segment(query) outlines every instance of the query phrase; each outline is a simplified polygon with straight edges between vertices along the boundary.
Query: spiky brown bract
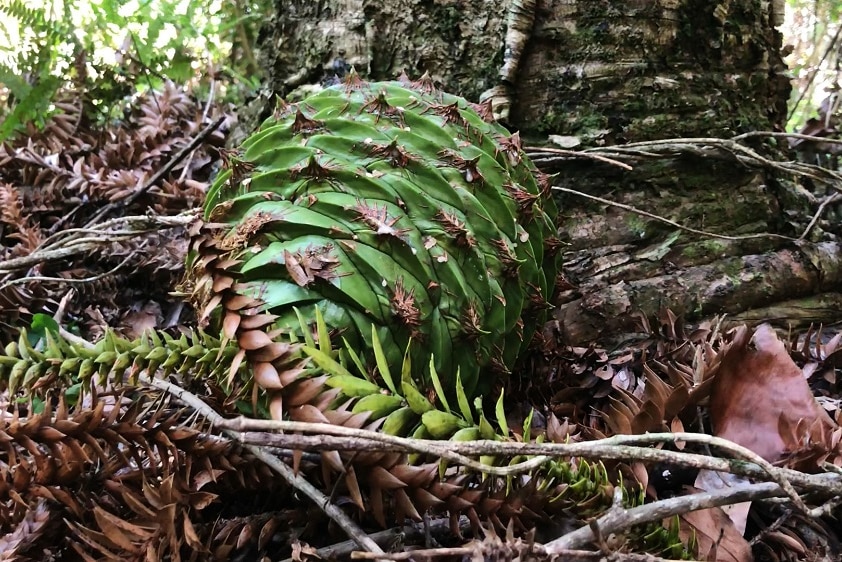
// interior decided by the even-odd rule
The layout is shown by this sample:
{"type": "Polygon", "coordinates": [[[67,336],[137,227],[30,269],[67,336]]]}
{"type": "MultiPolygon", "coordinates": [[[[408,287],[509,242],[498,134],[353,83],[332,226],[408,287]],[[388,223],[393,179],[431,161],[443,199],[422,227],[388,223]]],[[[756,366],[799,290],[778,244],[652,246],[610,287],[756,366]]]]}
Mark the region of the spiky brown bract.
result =
{"type": "MultiPolygon", "coordinates": [[[[208,402],[223,414],[234,414],[233,404],[222,393],[237,347],[200,332],[176,338],[152,331],[132,342],[110,333],[90,349],[45,333],[43,350],[30,344],[26,334],[0,351],[0,384],[20,405],[0,418],[0,537],[0,548],[18,555],[31,552],[67,553],[69,549],[100,559],[178,559],[179,552],[201,552],[202,558],[226,559],[235,552],[247,559],[250,552],[283,547],[270,540],[287,516],[277,512],[278,504],[295,514],[298,508],[284,495],[280,504],[265,501],[265,494],[284,493],[278,477],[236,444],[217,435],[219,430],[148,383],[136,384],[158,372],[194,391],[211,390],[208,402]],[[257,505],[246,505],[251,494],[262,498],[257,505]],[[258,510],[238,518],[240,508],[258,510]]],[[[406,454],[363,451],[344,453],[324,451],[319,467],[305,461],[299,470],[327,490],[347,499],[384,526],[407,519],[420,520],[422,513],[448,511],[455,529],[464,514],[476,525],[486,521],[502,529],[510,521],[520,528],[549,513],[568,511],[588,516],[610,505],[613,489],[604,467],[583,462],[551,461],[522,480],[490,476],[444,464],[434,457],[408,458],[406,454]]],[[[401,380],[386,367],[383,374],[394,394],[383,394],[369,380],[329,363],[336,350],[308,348],[329,376],[301,371],[294,366],[280,373],[292,420],[381,429],[385,433],[401,432],[454,440],[503,437],[480,409],[469,406],[462,392],[458,400],[459,410],[436,410],[414,385],[408,357],[402,366],[401,380]]],[[[574,427],[550,416],[543,438],[559,443],[577,439],[574,427]]],[[[247,375],[239,368],[233,390],[239,394],[247,375]]],[[[531,416],[515,434],[531,435],[531,416]]],[[[503,411],[497,411],[496,426],[502,427],[505,422],[503,411]]],[[[317,331],[324,331],[323,319],[316,313],[317,331]]]]}
{"type": "MultiPolygon", "coordinates": [[[[500,126],[484,120],[466,100],[434,90],[428,81],[367,83],[354,74],[344,84],[329,88],[292,106],[283,105],[243,146],[240,159],[254,168],[245,175],[226,169],[209,191],[205,207],[207,219],[223,227],[214,235],[198,240],[192,272],[199,309],[226,327],[225,336],[241,340],[244,332],[237,319],[268,312],[277,317],[270,326],[293,333],[300,329],[296,310],[319,308],[332,334],[347,338],[372,363],[372,333],[377,333],[390,364],[397,364],[411,338],[415,373],[425,373],[431,356],[446,388],[452,388],[458,371],[467,393],[472,396],[491,386],[490,371],[510,370],[544,316],[558,267],[554,249],[556,206],[535,179],[535,168],[520,150],[520,142],[500,126]]],[[[417,383],[429,391],[429,380],[417,383]]]]}

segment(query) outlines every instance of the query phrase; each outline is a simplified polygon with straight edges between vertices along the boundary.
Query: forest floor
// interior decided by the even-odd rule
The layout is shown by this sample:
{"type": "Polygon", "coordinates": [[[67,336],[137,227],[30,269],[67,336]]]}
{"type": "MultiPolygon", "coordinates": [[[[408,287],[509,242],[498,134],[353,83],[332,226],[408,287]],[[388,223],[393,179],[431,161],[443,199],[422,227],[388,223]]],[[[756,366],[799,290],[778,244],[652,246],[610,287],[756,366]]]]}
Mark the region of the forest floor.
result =
{"type": "MultiPolygon", "coordinates": [[[[495,506],[487,520],[470,507],[449,518],[395,503],[411,522],[377,531],[377,522],[354,510],[355,496],[320,474],[316,445],[303,439],[289,455],[300,474],[283,487],[271,471],[285,470],[262,457],[277,441],[246,453],[209,418],[238,411],[217,387],[205,387],[204,406],[181,401],[173,388],[148,386],[148,401],[131,404],[106,395],[69,407],[53,394],[41,405],[20,400],[11,389],[33,383],[44,372],[1,370],[6,416],[0,423],[0,560],[26,560],[47,551],[56,559],[98,559],[161,556],[230,560],[347,558],[364,537],[385,551],[371,558],[402,559],[395,551],[418,550],[413,556],[587,560],[652,560],[693,556],[708,560],[839,560],[841,555],[842,394],[842,336],[835,327],[779,336],[767,326],[740,326],[716,318],[691,327],[666,309],[658,318],[643,318],[621,347],[564,345],[551,321],[540,332],[536,348],[506,385],[505,414],[497,421],[511,429],[512,448],[449,448],[476,458],[491,451],[517,462],[540,453],[573,460],[553,484],[557,497],[510,499],[508,517],[495,506]],[[74,436],[93,411],[99,423],[115,423],[114,435],[74,436]],[[332,510],[302,498],[304,476],[316,483],[332,510]],[[345,543],[349,531],[335,511],[352,513],[357,542],[345,543]],[[197,466],[169,482],[169,461],[197,466]],[[516,449],[540,436],[558,449],[516,449]],[[52,469],[48,458],[77,459],[52,469]],[[713,474],[734,473],[727,485],[713,474]],[[719,507],[746,501],[751,504],[725,510],[719,507]],[[669,551],[669,539],[687,548],[669,551]],[[162,428],[154,441],[146,433],[162,428]]],[[[25,347],[19,329],[27,327],[36,347],[56,325],[73,341],[98,342],[108,334],[136,341],[149,329],[177,338],[196,332],[196,316],[177,290],[208,183],[227,154],[224,141],[234,119],[217,108],[203,107],[171,83],[160,93],[138,97],[125,121],[101,129],[89,125],[77,100],[63,101],[45,128],[0,145],[0,340],[7,352],[25,347]]],[[[351,448],[379,440],[362,430],[335,438],[351,448]]],[[[451,493],[450,507],[465,501],[465,487],[451,493]]],[[[541,491],[520,474],[522,490],[541,491]]],[[[390,445],[406,453],[413,445],[402,442],[390,445]]],[[[420,505],[418,491],[409,504],[420,505]]]]}

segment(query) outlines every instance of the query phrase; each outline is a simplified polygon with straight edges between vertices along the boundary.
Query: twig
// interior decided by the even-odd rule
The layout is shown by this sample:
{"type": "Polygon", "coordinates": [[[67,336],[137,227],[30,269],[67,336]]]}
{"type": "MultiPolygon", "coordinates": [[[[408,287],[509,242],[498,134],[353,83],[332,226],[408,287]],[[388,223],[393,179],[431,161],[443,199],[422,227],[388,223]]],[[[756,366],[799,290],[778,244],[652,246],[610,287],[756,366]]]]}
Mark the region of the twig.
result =
{"type": "MultiPolygon", "coordinates": [[[[649,554],[624,553],[616,552],[606,554],[601,552],[572,549],[563,550],[551,554],[542,549],[541,545],[535,544],[528,557],[529,561],[542,560],[562,560],[566,562],[687,562],[664,558],[649,554]]],[[[402,560],[427,559],[446,556],[459,556],[463,559],[469,559],[478,552],[476,546],[464,546],[447,548],[410,550],[405,552],[398,552],[377,556],[364,552],[351,552],[351,560],[370,560],[376,558],[391,560],[402,560]]]]}
{"type": "Polygon", "coordinates": [[[69,239],[78,239],[80,234],[89,234],[98,235],[104,232],[113,233],[137,233],[152,229],[169,228],[188,225],[190,221],[189,219],[197,215],[197,210],[189,210],[176,215],[136,215],[113,218],[91,227],[69,228],[52,234],[41,242],[35,249],[38,250],[59,245],[67,244],[69,239]],[[142,224],[146,230],[131,228],[134,223],[142,224]],[[125,231],[114,230],[118,228],[129,228],[125,231]],[[60,238],[67,238],[60,242],[56,240],[60,238]]]}
{"type": "Polygon", "coordinates": [[[785,509],[783,514],[776,519],[772,524],[760,530],[752,539],[749,543],[750,546],[753,546],[761,541],[771,533],[778,530],[784,522],[791,518],[793,510],[785,509]]]}
{"type": "Polygon", "coordinates": [[[221,116],[202,130],[184,147],[178,152],[157,171],[141,188],[134,190],[130,196],[124,200],[111,202],[102,209],[85,225],[89,227],[97,223],[103,218],[118,208],[124,208],[128,207],[144,194],[162,178],[167,174],[182,160],[190,153],[226,120],[227,116],[221,116]]]}
{"type": "MultiPolygon", "coordinates": [[[[319,507],[362,548],[368,551],[382,554],[383,550],[343,511],[303,477],[294,473],[289,466],[260,446],[245,444],[244,447],[280,475],[292,486],[308,497],[319,507]]],[[[141,380],[146,384],[170,394],[202,415],[214,425],[218,425],[224,418],[197,396],[178,386],[167,381],[146,374],[141,380]]],[[[236,437],[236,432],[228,430],[226,434],[236,437]]]]}
{"type": "Polygon", "coordinates": [[[57,261],[98,249],[104,245],[129,239],[153,230],[188,226],[197,216],[194,210],[174,216],[130,216],[114,219],[91,229],[85,229],[84,232],[95,234],[87,237],[71,237],[66,240],[58,240],[42,247],[25,256],[14,258],[0,262],[0,274],[26,269],[38,264],[57,261]],[[125,225],[126,230],[116,231],[106,230],[117,224],[125,225]]]}
{"type": "MultiPolygon", "coordinates": [[[[421,524],[414,523],[377,532],[371,534],[368,536],[387,552],[399,550],[403,551],[406,545],[415,544],[424,539],[429,534],[438,538],[452,537],[452,531],[449,518],[439,518],[430,522],[426,528],[421,528],[421,524]]],[[[316,550],[316,555],[325,560],[339,560],[352,556],[356,550],[356,556],[362,555],[372,558],[388,558],[390,555],[378,555],[360,552],[354,541],[345,541],[343,542],[320,548],[316,550]]],[[[466,533],[471,529],[471,523],[467,517],[461,516],[459,520],[459,532],[466,533]]],[[[280,561],[283,562],[294,562],[291,558],[280,561]]]]}
{"type": "MultiPolygon", "coordinates": [[[[727,440],[704,434],[686,433],[655,433],[640,435],[617,435],[605,439],[576,443],[524,443],[481,440],[469,442],[446,442],[405,438],[365,430],[327,424],[238,418],[220,420],[218,427],[243,432],[237,437],[241,441],[304,450],[366,450],[417,452],[434,454],[459,463],[459,457],[487,455],[501,456],[540,455],[544,457],[576,457],[593,459],[636,460],[651,462],[665,462],[678,465],[743,475],[755,478],[771,478],[797,497],[790,485],[838,495],[842,492],[842,478],[837,474],[809,475],[796,471],[772,466],[749,450],[727,440]],[[714,446],[746,460],[730,460],[689,453],[671,451],[630,445],[642,444],[671,443],[677,440],[714,446]],[[292,434],[248,433],[259,430],[316,433],[316,438],[292,434]]],[[[533,464],[504,467],[478,465],[472,461],[471,467],[489,474],[508,476],[523,472],[526,467],[534,468],[533,464]]]]}
{"type": "Polygon", "coordinates": [[[72,284],[81,284],[90,283],[102,279],[115,273],[129,262],[132,256],[130,254],[120,263],[110,270],[94,276],[79,279],[45,276],[27,276],[14,279],[7,281],[0,285],[0,291],[1,291],[12,285],[38,281],[43,282],[54,282],[72,284]]]}
{"type": "Polygon", "coordinates": [[[734,241],[763,238],[767,238],[780,239],[794,242],[800,240],[792,237],[771,233],[759,233],[734,236],[718,234],[700,230],[685,226],[666,218],[639,209],[635,207],[596,196],[572,189],[559,186],[552,186],[553,190],[567,193],[594,200],[607,205],[617,207],[636,214],[661,222],[668,224],[682,230],[708,237],[734,241]]]}
{"type": "Polygon", "coordinates": [[[625,163],[601,155],[566,149],[560,149],[552,147],[530,147],[530,157],[543,156],[544,153],[561,155],[573,158],[594,160],[610,164],[624,169],[630,171],[635,168],[625,163]]]}
{"type": "Polygon", "coordinates": [[[615,157],[621,157],[625,154],[632,156],[641,156],[643,150],[651,152],[648,157],[657,157],[663,152],[667,151],[677,153],[685,152],[695,154],[704,157],[710,157],[718,155],[712,149],[720,149],[747,167],[762,167],[774,169],[784,173],[809,177],[815,180],[832,185],[837,191],[842,188],[833,184],[842,181],[842,174],[826,168],[799,162],[781,162],[766,158],[750,148],[728,139],[700,137],[702,138],[689,138],[667,139],[637,142],[624,145],[587,149],[583,152],[590,153],[609,154],[615,157]]]}
{"type": "Polygon", "coordinates": [[[837,192],[826,198],[822,201],[814,215],[802,234],[799,236],[798,240],[804,240],[823,213],[827,205],[837,201],[841,198],[840,193],[837,192]]]}
{"type": "Polygon", "coordinates": [[[730,139],[737,142],[749,138],[758,137],[789,138],[831,144],[838,144],[842,145],[842,140],[797,133],[791,133],[764,131],[751,131],[733,137],[730,139]]]}
{"type": "Polygon", "coordinates": [[[300,475],[296,475],[294,471],[285,463],[259,446],[245,445],[244,447],[280,475],[292,486],[304,494],[339,526],[350,537],[362,548],[370,552],[380,554],[384,552],[377,543],[372,540],[343,510],[333,503],[313,485],[300,475]]]}
{"type": "MultiPolygon", "coordinates": [[[[593,148],[582,150],[581,154],[609,156],[613,160],[625,159],[638,160],[644,158],[650,159],[662,157],[664,153],[679,154],[683,153],[692,154],[705,158],[715,157],[722,159],[724,154],[728,154],[729,160],[735,160],[749,168],[766,168],[797,176],[807,177],[830,186],[837,191],[842,191],[842,173],[815,165],[799,162],[784,162],[768,159],[750,148],[736,142],[752,134],[748,133],[731,139],[709,138],[681,138],[646,141],[614,146],[593,148]]],[[[542,147],[526,147],[526,152],[537,164],[543,160],[542,152],[550,151],[542,147]]],[[[799,137],[813,138],[806,135],[792,135],[799,137]]],[[[818,137],[823,143],[830,140],[818,137]]],[[[778,136],[777,132],[768,134],[772,136],[778,136]]],[[[767,133],[754,133],[758,135],[767,133]]]]}
{"type": "MultiPolygon", "coordinates": [[[[648,523],[702,509],[780,496],[782,491],[776,484],[767,482],[709,492],[699,493],[662,500],[629,509],[612,507],[603,515],[596,520],[596,524],[602,534],[617,533],[637,525],[648,523]]],[[[586,525],[544,545],[548,554],[557,554],[570,549],[580,548],[594,542],[597,538],[592,528],[586,525]]]]}

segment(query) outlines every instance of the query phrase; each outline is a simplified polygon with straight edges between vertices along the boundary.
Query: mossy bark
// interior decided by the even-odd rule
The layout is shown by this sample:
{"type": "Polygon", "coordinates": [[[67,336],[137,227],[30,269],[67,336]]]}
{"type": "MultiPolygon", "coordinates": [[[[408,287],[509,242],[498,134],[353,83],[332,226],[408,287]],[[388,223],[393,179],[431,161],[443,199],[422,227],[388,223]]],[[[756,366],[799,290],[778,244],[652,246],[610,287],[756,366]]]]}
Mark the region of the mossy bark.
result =
{"type": "MultiPolygon", "coordinates": [[[[503,82],[500,71],[506,54],[507,19],[513,0],[278,0],[275,19],[264,31],[261,53],[270,74],[267,93],[287,95],[306,84],[323,82],[346,63],[372,79],[391,79],[403,71],[415,76],[427,71],[446,89],[475,101],[484,92],[498,86],[512,95],[508,126],[520,131],[530,144],[548,143],[548,135],[559,135],[580,148],[677,137],[728,137],[748,131],[780,129],[785,116],[789,85],[780,56],[780,35],[775,28],[782,14],[773,13],[774,2],[685,0],[536,0],[533,23],[516,75],[503,82]]],[[[656,315],[665,307],[694,319],[724,312],[752,317],[752,309],[790,315],[781,320],[820,319],[825,303],[840,300],[840,258],[835,238],[818,228],[807,242],[795,243],[769,238],[729,241],[692,234],[651,219],[566,193],[558,196],[561,204],[560,234],[569,244],[565,274],[572,288],[562,291],[556,304],[559,333],[572,344],[629,330],[637,313],[656,315]]],[[[600,162],[578,160],[547,167],[558,185],[625,203],[696,229],[727,235],[774,233],[797,237],[815,210],[816,204],[798,195],[790,179],[717,158],[675,154],[638,162],[630,173],[600,162]]],[[[758,143],[755,148],[775,154],[775,147],[758,143]]]]}
{"type": "Polygon", "coordinates": [[[539,3],[536,24],[524,57],[512,122],[530,132],[580,136],[584,141],[620,143],[656,138],[687,136],[727,136],[750,130],[767,129],[785,119],[789,85],[779,53],[780,35],[775,29],[771,3],[748,0],[713,2],[706,0],[638,0],[624,3],[611,0],[549,0],[539,3]]]}

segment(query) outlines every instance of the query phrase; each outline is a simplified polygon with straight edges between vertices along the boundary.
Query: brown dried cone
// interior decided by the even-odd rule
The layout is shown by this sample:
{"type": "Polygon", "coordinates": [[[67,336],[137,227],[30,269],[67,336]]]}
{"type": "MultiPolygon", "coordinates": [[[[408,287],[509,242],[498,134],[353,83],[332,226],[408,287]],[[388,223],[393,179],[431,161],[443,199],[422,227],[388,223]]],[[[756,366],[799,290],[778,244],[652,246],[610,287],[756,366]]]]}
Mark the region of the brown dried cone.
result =
{"type": "MultiPolygon", "coordinates": [[[[200,145],[154,185],[146,186],[148,180],[213,119],[187,92],[171,83],[165,83],[158,92],[149,92],[133,99],[125,120],[98,127],[85,114],[83,93],[62,90],[53,104],[56,111],[39,131],[31,123],[25,133],[0,144],[0,261],[31,254],[46,239],[56,249],[67,243],[66,229],[85,226],[104,205],[124,201],[148,186],[146,193],[120,212],[131,215],[145,213],[150,209],[159,214],[171,214],[193,208],[203,200],[212,166],[210,147],[223,145],[225,136],[219,129],[205,137],[200,145]]],[[[120,292],[98,292],[118,297],[105,301],[83,293],[71,301],[65,317],[86,317],[87,310],[111,318],[132,305],[135,291],[150,299],[150,287],[160,288],[160,294],[151,297],[166,300],[165,292],[181,274],[185,248],[166,232],[141,235],[120,242],[100,253],[79,259],[53,259],[31,268],[0,275],[0,341],[5,341],[15,333],[15,328],[29,323],[32,313],[54,313],[69,284],[59,281],[18,282],[14,277],[92,278],[120,267],[120,292]]]]}
{"type": "Polygon", "coordinates": [[[94,408],[81,407],[69,408],[61,399],[55,411],[48,409],[25,419],[9,415],[0,419],[0,531],[0,550],[17,561],[47,555],[53,559],[68,559],[67,552],[72,549],[85,559],[132,560],[179,560],[181,548],[210,558],[212,553],[231,552],[237,537],[217,539],[215,525],[231,515],[225,509],[238,502],[241,509],[248,505],[244,495],[250,492],[272,494],[278,490],[276,477],[264,465],[228,441],[216,438],[191,415],[155,393],[137,392],[99,397],[94,408]]]}
{"type": "Polygon", "coordinates": [[[270,415],[274,419],[283,419],[283,389],[299,388],[306,382],[306,387],[313,387],[319,379],[308,379],[295,383],[304,372],[301,355],[292,343],[275,341],[282,334],[282,330],[272,330],[270,326],[277,316],[262,311],[263,301],[238,292],[237,278],[241,277],[235,267],[241,262],[233,258],[231,249],[222,247],[220,236],[216,236],[218,226],[197,221],[191,228],[191,252],[197,256],[192,262],[182,287],[199,302],[205,303],[199,314],[199,327],[207,326],[212,315],[217,315],[217,325],[221,326],[222,348],[230,341],[236,342],[238,350],[231,363],[227,382],[229,395],[234,399],[241,398],[244,391],[250,391],[256,406],[259,391],[265,391],[270,415]],[[247,385],[236,376],[245,360],[253,376],[254,385],[247,385]]]}

